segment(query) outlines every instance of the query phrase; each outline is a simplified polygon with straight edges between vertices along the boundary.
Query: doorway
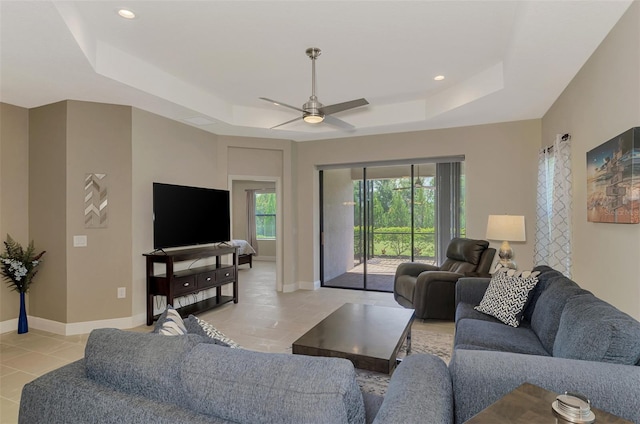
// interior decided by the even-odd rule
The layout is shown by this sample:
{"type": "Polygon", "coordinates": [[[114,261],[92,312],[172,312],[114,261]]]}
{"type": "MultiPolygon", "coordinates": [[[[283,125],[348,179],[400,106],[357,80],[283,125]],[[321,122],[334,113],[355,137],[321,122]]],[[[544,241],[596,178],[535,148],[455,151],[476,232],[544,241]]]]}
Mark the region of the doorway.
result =
{"type": "MultiPolygon", "coordinates": [[[[275,262],[275,291],[283,291],[282,248],[282,226],[281,181],[280,177],[237,175],[230,175],[227,179],[231,197],[231,220],[232,238],[244,240],[249,239],[248,228],[247,195],[267,197],[275,197],[269,201],[275,202],[275,215],[272,206],[266,208],[262,205],[263,210],[257,211],[257,226],[259,234],[257,234],[257,254],[252,260],[275,262]]],[[[260,200],[257,205],[261,207],[260,200]]]]}

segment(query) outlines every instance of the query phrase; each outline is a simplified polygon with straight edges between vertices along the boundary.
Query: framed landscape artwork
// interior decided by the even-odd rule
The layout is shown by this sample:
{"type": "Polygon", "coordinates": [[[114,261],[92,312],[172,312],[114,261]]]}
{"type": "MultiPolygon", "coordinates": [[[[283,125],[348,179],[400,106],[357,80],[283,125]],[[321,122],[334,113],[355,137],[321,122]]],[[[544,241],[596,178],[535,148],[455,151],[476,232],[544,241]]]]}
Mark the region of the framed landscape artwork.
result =
{"type": "Polygon", "coordinates": [[[587,218],[589,222],[616,223],[640,223],[640,127],[634,127],[597,147],[587,153],[587,218]]]}

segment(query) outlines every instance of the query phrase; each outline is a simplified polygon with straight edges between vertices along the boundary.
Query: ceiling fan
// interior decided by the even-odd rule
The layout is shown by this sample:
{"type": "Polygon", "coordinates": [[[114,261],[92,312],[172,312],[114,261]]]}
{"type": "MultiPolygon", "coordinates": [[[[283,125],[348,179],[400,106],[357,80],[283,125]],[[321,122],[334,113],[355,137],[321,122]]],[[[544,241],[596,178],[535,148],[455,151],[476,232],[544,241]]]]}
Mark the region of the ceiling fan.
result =
{"type": "Polygon", "coordinates": [[[312,93],[307,102],[300,108],[286,104],[282,102],[263,97],[259,98],[279,106],[286,107],[297,111],[302,112],[302,116],[296,118],[277,125],[270,128],[273,129],[300,120],[304,121],[311,124],[317,124],[323,122],[345,129],[354,129],[354,126],[331,115],[337,113],[369,104],[367,100],[363,98],[326,106],[319,102],[316,93],[315,70],[315,61],[321,53],[320,48],[311,47],[306,50],[306,55],[312,60],[312,93]]]}
{"type": "MultiPolygon", "coordinates": [[[[412,186],[416,189],[429,189],[431,190],[436,188],[434,186],[426,185],[423,184],[420,178],[418,178],[412,186]]],[[[407,186],[404,186],[393,188],[393,190],[407,190],[411,188],[411,185],[407,186]]]]}
{"type": "Polygon", "coordinates": [[[428,189],[432,190],[436,187],[432,185],[428,185],[424,184],[424,180],[426,180],[427,179],[423,179],[419,176],[419,172],[418,170],[417,175],[417,176],[413,184],[408,186],[403,186],[394,188],[393,190],[406,190],[410,189],[412,185],[416,189],[428,189]]]}

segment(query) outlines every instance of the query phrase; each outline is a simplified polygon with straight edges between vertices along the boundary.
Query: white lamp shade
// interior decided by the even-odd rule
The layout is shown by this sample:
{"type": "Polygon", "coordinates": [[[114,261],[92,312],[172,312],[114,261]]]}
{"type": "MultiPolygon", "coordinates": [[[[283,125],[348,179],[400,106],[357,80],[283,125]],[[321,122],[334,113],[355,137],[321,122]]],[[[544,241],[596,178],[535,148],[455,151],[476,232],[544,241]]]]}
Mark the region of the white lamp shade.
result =
{"type": "Polygon", "coordinates": [[[521,242],[526,241],[525,228],[525,221],[524,216],[506,215],[489,215],[486,236],[487,239],[491,240],[514,241],[521,242]]]}

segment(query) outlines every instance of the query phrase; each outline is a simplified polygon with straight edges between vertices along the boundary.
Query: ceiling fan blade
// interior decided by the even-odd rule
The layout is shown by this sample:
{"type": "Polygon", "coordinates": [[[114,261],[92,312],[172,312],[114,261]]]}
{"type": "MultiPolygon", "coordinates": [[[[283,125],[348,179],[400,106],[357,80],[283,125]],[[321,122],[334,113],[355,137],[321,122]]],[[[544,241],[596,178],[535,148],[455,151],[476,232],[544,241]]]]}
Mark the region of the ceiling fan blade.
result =
{"type": "Polygon", "coordinates": [[[270,127],[270,129],[274,129],[285,125],[296,121],[304,119],[302,117],[298,117],[293,119],[277,125],[272,127],[270,127]]]}
{"type": "Polygon", "coordinates": [[[359,99],[353,100],[341,103],[320,107],[320,111],[326,115],[328,115],[339,112],[351,109],[369,104],[367,100],[363,98],[359,99]]]}
{"type": "Polygon", "coordinates": [[[323,122],[328,124],[334,126],[347,130],[355,130],[354,126],[344,121],[329,115],[325,115],[324,120],[323,122]]]}
{"type": "Polygon", "coordinates": [[[280,106],[286,107],[300,112],[304,112],[301,108],[293,106],[274,100],[268,98],[260,97],[260,99],[271,103],[275,105],[280,106]]]}

